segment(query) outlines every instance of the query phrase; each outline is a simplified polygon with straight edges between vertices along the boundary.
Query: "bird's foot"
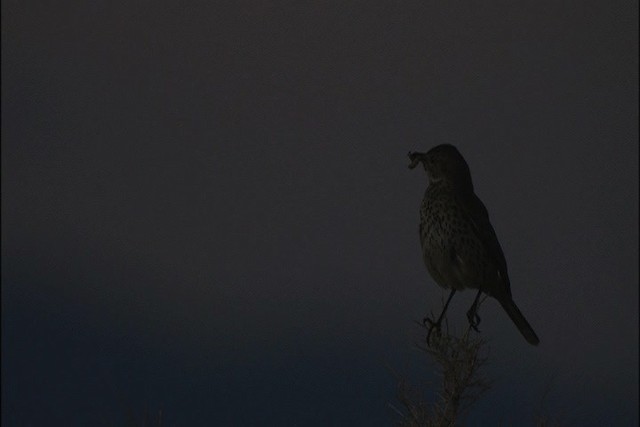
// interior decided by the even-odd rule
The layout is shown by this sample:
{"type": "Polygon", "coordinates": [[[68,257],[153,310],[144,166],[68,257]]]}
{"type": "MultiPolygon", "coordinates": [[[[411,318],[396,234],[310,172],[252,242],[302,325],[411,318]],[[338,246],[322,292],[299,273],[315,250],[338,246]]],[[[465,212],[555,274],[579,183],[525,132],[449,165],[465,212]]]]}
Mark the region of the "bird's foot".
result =
{"type": "Polygon", "coordinates": [[[436,336],[440,337],[441,335],[440,322],[434,322],[431,318],[427,317],[426,316],[423,320],[423,324],[427,329],[428,327],[428,331],[426,339],[427,345],[430,346],[430,344],[431,336],[434,331],[436,332],[436,336]]]}
{"type": "Polygon", "coordinates": [[[478,328],[479,324],[480,324],[481,320],[480,316],[477,313],[477,308],[474,304],[471,308],[467,313],[467,317],[471,328],[477,332],[480,332],[478,328]]]}

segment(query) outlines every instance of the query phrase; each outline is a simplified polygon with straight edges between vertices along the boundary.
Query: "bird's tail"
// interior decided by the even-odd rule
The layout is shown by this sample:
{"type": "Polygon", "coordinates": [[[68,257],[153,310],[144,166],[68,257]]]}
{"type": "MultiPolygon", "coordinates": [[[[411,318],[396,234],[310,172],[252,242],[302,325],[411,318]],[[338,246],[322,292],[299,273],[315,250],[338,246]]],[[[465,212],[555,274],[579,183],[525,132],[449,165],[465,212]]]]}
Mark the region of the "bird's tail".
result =
{"type": "Polygon", "coordinates": [[[539,339],[534,331],[523,315],[518,308],[513,300],[511,298],[505,299],[499,301],[502,306],[510,318],[514,323],[527,341],[528,342],[533,345],[537,345],[539,343],[539,339]]]}

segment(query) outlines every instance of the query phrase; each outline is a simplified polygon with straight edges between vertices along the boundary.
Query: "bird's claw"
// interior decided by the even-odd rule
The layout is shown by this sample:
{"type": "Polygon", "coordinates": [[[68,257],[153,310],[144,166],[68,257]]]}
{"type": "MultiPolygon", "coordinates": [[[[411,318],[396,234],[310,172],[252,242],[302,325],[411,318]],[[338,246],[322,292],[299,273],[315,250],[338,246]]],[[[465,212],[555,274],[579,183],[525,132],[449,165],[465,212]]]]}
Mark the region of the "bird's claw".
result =
{"type": "Polygon", "coordinates": [[[428,331],[426,339],[427,345],[430,346],[430,342],[431,336],[434,331],[434,330],[438,333],[435,335],[440,336],[441,334],[440,323],[438,322],[434,322],[431,318],[427,317],[426,316],[423,320],[423,325],[428,328],[428,331]]]}
{"type": "Polygon", "coordinates": [[[474,308],[473,308],[467,312],[467,316],[470,326],[474,331],[479,332],[480,332],[478,328],[479,325],[481,321],[481,319],[474,308]]]}

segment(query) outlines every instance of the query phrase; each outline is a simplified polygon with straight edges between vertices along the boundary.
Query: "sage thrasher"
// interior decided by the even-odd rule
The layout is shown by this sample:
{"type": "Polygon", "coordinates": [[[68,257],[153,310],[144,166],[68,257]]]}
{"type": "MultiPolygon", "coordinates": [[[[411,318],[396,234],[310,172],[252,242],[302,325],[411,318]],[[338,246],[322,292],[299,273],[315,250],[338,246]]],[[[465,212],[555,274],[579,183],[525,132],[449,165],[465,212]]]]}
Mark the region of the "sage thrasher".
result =
{"type": "Polygon", "coordinates": [[[437,321],[425,319],[424,323],[431,323],[427,342],[433,329],[438,329],[453,295],[459,290],[470,288],[479,290],[475,300],[467,314],[471,326],[476,330],[480,320],[477,311],[480,295],[484,293],[496,299],[529,343],[535,345],[539,343],[538,337],[512,299],[506,261],[502,249],[489,219],[488,213],[483,203],[475,194],[468,165],[457,149],[448,143],[433,148],[426,153],[409,153],[410,163],[409,168],[414,169],[421,161],[430,180],[421,205],[419,230],[424,262],[431,276],[440,286],[452,290],[437,321]]]}

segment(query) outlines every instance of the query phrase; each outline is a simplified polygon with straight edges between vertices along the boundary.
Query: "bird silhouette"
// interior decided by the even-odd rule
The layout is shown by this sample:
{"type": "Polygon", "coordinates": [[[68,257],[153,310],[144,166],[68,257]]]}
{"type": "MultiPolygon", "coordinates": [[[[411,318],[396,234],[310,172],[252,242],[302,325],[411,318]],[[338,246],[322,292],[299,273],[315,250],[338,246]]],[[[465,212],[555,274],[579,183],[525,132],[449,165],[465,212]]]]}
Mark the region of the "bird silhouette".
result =
{"type": "Polygon", "coordinates": [[[496,299],[529,343],[536,346],[539,342],[538,337],[513,300],[505,257],[484,205],[474,192],[470,171],[465,159],[453,145],[443,144],[433,148],[426,153],[409,152],[411,170],[421,162],[426,170],[429,182],[421,205],[419,231],[424,261],[431,276],[439,286],[452,290],[437,321],[426,318],[424,323],[430,322],[427,343],[433,330],[439,330],[442,319],[453,296],[457,291],[469,288],[479,290],[467,316],[470,324],[477,332],[480,321],[477,311],[479,298],[484,293],[496,299]]]}

